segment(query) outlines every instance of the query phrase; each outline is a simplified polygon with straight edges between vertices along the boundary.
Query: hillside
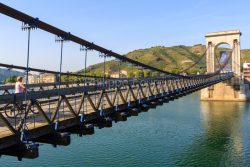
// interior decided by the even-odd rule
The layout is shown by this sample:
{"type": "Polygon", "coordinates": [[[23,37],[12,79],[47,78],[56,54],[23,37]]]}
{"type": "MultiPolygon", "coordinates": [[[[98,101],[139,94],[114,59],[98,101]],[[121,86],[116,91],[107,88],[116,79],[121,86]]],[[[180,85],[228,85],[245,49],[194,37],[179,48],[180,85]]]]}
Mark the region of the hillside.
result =
{"type": "Polygon", "coordinates": [[[13,70],[9,70],[1,68],[0,69],[0,83],[2,83],[5,79],[16,76],[24,76],[24,73],[22,72],[17,71],[13,70]]]}
{"type": "MultiPolygon", "coordinates": [[[[170,47],[158,46],[145,49],[136,50],[129,53],[126,56],[137,61],[165,70],[170,71],[168,72],[178,73],[184,69],[185,69],[191,65],[196,61],[202,56],[206,49],[204,45],[200,45],[188,46],[181,45],[179,46],[174,46],[170,47]]],[[[206,72],[205,57],[195,66],[187,72],[190,73],[194,73],[198,72],[202,73],[206,72]]],[[[118,71],[119,63],[113,60],[106,63],[106,68],[110,75],[111,74],[118,71]]],[[[103,63],[99,63],[88,67],[88,72],[95,73],[100,75],[103,71],[103,63]]],[[[246,49],[241,51],[241,62],[250,62],[250,49],[246,49]]],[[[126,63],[122,63],[121,70],[124,70],[128,72],[128,75],[131,75],[133,69],[126,63]]],[[[134,67],[134,73],[138,72],[134,67]]]]}

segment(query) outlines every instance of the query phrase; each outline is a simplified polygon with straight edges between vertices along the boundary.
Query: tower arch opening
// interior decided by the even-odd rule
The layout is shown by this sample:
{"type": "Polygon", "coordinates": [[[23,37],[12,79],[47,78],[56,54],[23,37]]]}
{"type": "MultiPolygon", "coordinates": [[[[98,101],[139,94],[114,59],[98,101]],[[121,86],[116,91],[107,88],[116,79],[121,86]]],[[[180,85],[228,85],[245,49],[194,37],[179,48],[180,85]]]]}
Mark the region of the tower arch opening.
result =
{"type": "Polygon", "coordinates": [[[214,60],[214,65],[215,71],[221,71],[222,73],[226,72],[230,72],[234,71],[232,69],[232,46],[229,44],[225,42],[220,42],[222,43],[218,43],[215,47],[214,54],[215,59],[214,60]]]}

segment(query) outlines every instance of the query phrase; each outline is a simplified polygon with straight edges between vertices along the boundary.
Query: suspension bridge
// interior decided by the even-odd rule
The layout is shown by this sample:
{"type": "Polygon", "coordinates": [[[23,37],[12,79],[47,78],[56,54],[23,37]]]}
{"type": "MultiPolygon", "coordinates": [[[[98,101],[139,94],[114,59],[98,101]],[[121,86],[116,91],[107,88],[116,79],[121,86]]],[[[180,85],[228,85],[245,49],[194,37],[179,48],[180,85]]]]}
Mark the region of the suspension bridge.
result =
{"type": "MultiPolygon", "coordinates": [[[[125,121],[131,116],[137,116],[141,112],[146,112],[150,109],[202,89],[202,99],[216,99],[216,85],[221,84],[227,84],[232,80],[237,81],[239,88],[239,66],[233,66],[233,70],[226,72],[221,72],[227,64],[220,65],[219,69],[214,68],[213,50],[217,43],[213,43],[211,37],[230,35],[230,34],[209,34],[207,44],[207,49],[200,59],[191,66],[183,71],[184,72],[197,64],[202,59],[206,57],[208,71],[206,74],[194,75],[186,75],[176,74],[141,63],[90,42],[33,17],[0,3],[0,13],[14,19],[22,22],[22,29],[28,31],[27,62],[27,67],[15,65],[0,63],[0,67],[10,70],[14,69],[26,71],[26,80],[25,85],[30,91],[26,89],[25,93],[14,94],[14,85],[8,85],[0,86],[0,154],[17,156],[20,158],[36,158],[38,155],[38,143],[47,143],[55,145],[66,145],[70,144],[70,134],[87,135],[94,134],[95,127],[99,128],[112,127],[112,122],[125,121]],[[53,71],[31,67],[29,65],[30,51],[30,38],[31,32],[36,29],[40,29],[56,36],[56,41],[61,44],[60,65],[59,71],[53,71]],[[106,70],[106,57],[112,57],[116,59],[121,63],[125,62],[136,68],[159,72],[159,76],[155,77],[139,78],[113,78],[105,76],[106,70]],[[85,58],[84,74],[76,73],[62,72],[63,45],[65,41],[71,41],[79,45],[84,54],[85,58]],[[103,76],[100,77],[87,75],[86,70],[86,65],[88,53],[93,50],[100,52],[100,56],[103,60],[103,76]],[[31,72],[49,73],[57,75],[59,79],[58,82],[50,83],[28,84],[28,78],[31,72]],[[73,76],[78,79],[74,81],[66,82],[61,82],[61,76],[73,76]]],[[[233,37],[233,44],[234,48],[227,61],[233,59],[239,65],[238,41],[236,37],[233,37]]],[[[231,32],[232,35],[239,35],[239,32],[231,32]]],[[[219,43],[228,41],[217,41],[219,43]]]]}

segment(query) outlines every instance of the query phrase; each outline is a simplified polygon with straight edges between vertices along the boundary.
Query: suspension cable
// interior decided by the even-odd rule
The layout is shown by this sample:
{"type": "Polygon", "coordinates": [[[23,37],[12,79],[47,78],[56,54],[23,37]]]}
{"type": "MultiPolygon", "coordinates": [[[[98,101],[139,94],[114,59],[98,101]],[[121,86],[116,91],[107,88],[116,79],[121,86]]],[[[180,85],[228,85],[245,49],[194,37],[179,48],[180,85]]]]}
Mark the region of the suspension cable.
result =
{"type": "Polygon", "coordinates": [[[87,75],[87,62],[88,50],[90,50],[90,49],[84,46],[80,45],[80,51],[84,51],[85,52],[84,59],[84,86],[86,86],[87,78],[86,79],[87,75]]]}
{"type": "Polygon", "coordinates": [[[223,68],[222,67],[222,66],[217,56],[215,54],[215,57],[219,65],[219,69],[223,68]]]}
{"type": "MultiPolygon", "coordinates": [[[[29,71],[39,72],[44,73],[48,73],[52,74],[59,75],[59,72],[58,71],[54,71],[41,69],[33,68],[29,67],[29,71]]],[[[0,63],[0,66],[3,67],[14,69],[26,70],[26,67],[14,65],[0,63]]],[[[65,76],[69,76],[84,77],[84,75],[79,74],[75,73],[61,72],[61,75],[65,76]]],[[[89,78],[100,78],[100,79],[104,77],[100,76],[97,76],[87,75],[86,73],[86,77],[89,78]]],[[[113,79],[118,79],[116,78],[110,78],[113,79]]]]}
{"type": "Polygon", "coordinates": [[[84,86],[85,86],[87,81],[86,76],[86,74],[87,70],[86,72],[87,68],[86,70],[87,62],[87,58],[88,52],[86,47],[85,53],[85,57],[84,70],[84,86]]]}
{"type": "MultiPolygon", "coordinates": [[[[150,69],[154,71],[162,72],[169,75],[176,77],[187,77],[185,76],[184,76],[168,72],[158,68],[136,61],[125,56],[123,56],[110,50],[104,48],[95,44],[92,42],[87,41],[81,38],[71,34],[69,34],[66,32],[58,28],[48,24],[45,22],[38,20],[37,21],[37,28],[39,28],[52,34],[54,34],[58,36],[68,36],[68,40],[88,47],[95,50],[107,55],[114,57],[123,61],[129,62],[142,67],[145,68],[150,69]]],[[[0,13],[4,14],[17,20],[23,21],[28,20],[33,20],[37,19],[33,17],[21,12],[1,3],[0,4],[0,13]]]]}
{"type": "MultiPolygon", "coordinates": [[[[59,83],[57,91],[58,95],[58,105],[60,102],[60,95],[61,83],[62,69],[63,53],[63,46],[64,42],[66,39],[66,37],[60,36],[56,36],[55,41],[56,42],[60,42],[61,46],[60,44],[60,61],[59,72],[59,76],[58,81],[59,83]]],[[[55,130],[58,130],[59,126],[60,112],[60,108],[59,106],[58,110],[56,114],[57,114],[56,116],[57,120],[55,126],[55,130]]],[[[64,109],[64,106],[63,107],[64,109]]]]}
{"type": "Polygon", "coordinates": [[[27,101],[27,97],[28,91],[27,92],[28,87],[28,83],[29,71],[29,61],[30,53],[29,55],[30,51],[30,26],[28,29],[28,44],[27,55],[26,70],[26,80],[25,85],[26,83],[25,87],[26,85],[25,90],[25,106],[26,104],[24,119],[24,126],[26,126],[26,115],[28,112],[28,108],[27,104],[28,105],[27,101]]]}
{"type": "Polygon", "coordinates": [[[205,57],[207,52],[209,48],[210,47],[206,48],[205,52],[204,52],[200,58],[193,64],[187,68],[178,73],[179,74],[180,74],[187,71],[192,68],[196,65],[205,57]]]}

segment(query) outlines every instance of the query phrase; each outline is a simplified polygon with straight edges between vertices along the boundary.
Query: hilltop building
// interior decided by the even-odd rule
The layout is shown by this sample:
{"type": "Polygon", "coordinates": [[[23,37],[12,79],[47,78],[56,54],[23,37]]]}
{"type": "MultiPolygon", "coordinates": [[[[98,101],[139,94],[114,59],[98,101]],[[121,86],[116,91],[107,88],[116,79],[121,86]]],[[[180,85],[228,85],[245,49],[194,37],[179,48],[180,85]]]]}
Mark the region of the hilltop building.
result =
{"type": "MultiPolygon", "coordinates": [[[[119,72],[118,71],[116,72],[109,71],[108,74],[108,76],[109,74],[111,78],[119,78],[119,72]]],[[[120,78],[126,78],[128,76],[128,72],[124,70],[121,70],[120,73],[120,78]]]]}
{"type": "MultiPolygon", "coordinates": [[[[28,78],[28,83],[30,84],[45,83],[50,83],[57,82],[57,78],[56,75],[47,73],[43,73],[38,75],[36,74],[30,74],[28,78]]],[[[25,76],[23,81],[25,82],[26,81],[26,77],[25,76]]]]}
{"type": "Polygon", "coordinates": [[[56,75],[52,74],[44,73],[45,74],[41,74],[40,77],[40,83],[50,83],[57,82],[57,78],[56,75]]]}

